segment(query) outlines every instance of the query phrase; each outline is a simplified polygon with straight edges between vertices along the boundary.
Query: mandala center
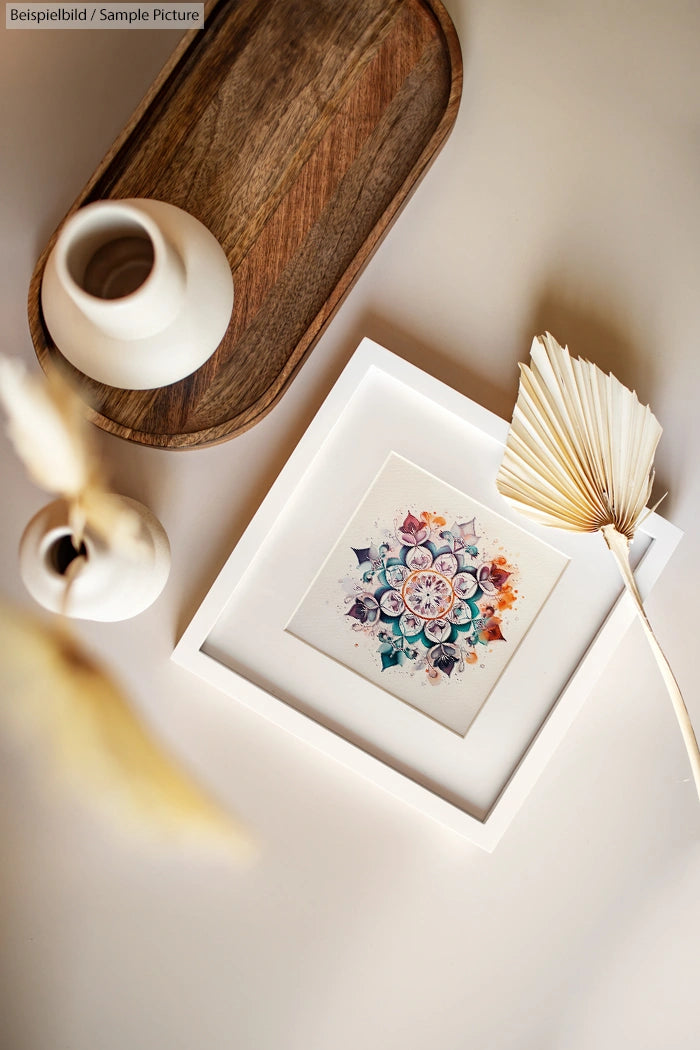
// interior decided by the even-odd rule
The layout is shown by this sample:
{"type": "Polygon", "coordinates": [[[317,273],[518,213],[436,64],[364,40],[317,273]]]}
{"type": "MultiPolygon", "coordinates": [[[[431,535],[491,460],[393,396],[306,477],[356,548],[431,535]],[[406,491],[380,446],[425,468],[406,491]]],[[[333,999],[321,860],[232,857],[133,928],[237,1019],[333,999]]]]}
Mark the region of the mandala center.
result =
{"type": "Polygon", "coordinates": [[[413,571],[405,580],[402,589],[402,597],[407,609],[416,615],[427,620],[439,619],[447,614],[455,603],[455,596],[450,579],[431,569],[413,571]]]}

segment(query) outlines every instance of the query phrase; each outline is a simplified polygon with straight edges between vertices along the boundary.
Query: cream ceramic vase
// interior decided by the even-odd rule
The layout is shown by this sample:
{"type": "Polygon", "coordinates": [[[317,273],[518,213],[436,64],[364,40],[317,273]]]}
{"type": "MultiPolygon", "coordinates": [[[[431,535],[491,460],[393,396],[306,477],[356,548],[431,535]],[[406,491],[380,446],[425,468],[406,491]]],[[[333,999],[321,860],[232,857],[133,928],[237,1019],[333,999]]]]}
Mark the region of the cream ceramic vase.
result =
{"type": "Polygon", "coordinates": [[[21,577],[31,596],[46,609],[72,617],[100,621],[117,621],[133,617],[152,604],[165,586],[170,571],[170,548],[166,533],[158,520],[147,507],[127,497],[110,494],[109,499],[137,514],[141,525],[140,553],[128,555],[87,529],[81,553],[85,555],[85,564],[69,586],[66,599],[67,569],[78,553],[74,548],[68,520],[68,506],[65,500],[57,500],[44,507],[29,523],[21,539],[19,564],[21,577]]]}
{"type": "Polygon", "coordinates": [[[102,383],[128,389],[148,389],[168,385],[194,372],[215,352],[227,329],[233,306],[233,280],[226,255],[216,239],[205,226],[188,213],[172,205],[147,199],[97,201],[82,207],[65,222],[46,263],[41,290],[41,303],[45,323],[58,349],[68,361],[85,374],[102,383]]]}

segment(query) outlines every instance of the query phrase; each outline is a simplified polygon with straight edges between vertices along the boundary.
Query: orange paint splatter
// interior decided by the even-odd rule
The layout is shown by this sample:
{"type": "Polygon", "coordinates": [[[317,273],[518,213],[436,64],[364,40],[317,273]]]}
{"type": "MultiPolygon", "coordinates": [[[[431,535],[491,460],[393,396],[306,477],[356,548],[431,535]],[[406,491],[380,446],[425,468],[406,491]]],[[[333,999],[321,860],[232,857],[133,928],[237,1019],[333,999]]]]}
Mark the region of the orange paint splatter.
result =
{"type": "Polygon", "coordinates": [[[470,651],[465,658],[466,663],[473,664],[477,663],[478,659],[477,655],[475,651],[470,651]]]}
{"type": "Polygon", "coordinates": [[[434,513],[435,512],[422,511],[420,515],[421,519],[429,526],[433,528],[438,527],[446,526],[446,519],[434,513]]]}
{"type": "Polygon", "coordinates": [[[498,594],[495,599],[497,608],[500,612],[511,608],[517,603],[517,592],[512,589],[507,583],[498,594]]]}

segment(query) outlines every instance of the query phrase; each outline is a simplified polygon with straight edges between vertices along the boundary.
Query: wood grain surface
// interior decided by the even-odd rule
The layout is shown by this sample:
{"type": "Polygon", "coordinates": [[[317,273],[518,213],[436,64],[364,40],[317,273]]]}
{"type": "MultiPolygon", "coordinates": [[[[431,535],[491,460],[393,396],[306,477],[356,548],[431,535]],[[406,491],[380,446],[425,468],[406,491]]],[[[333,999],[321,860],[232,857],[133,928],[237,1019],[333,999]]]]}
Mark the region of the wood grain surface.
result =
{"type": "Polygon", "coordinates": [[[59,232],[54,233],[37,264],[29,290],[29,323],[38,359],[45,369],[57,358],[77,380],[94,423],[113,434],[148,445],[170,448],[201,447],[228,439],[253,425],[278,400],[447,136],[456,118],[462,86],[461,52],[453,25],[438,0],[223,0],[208,5],[205,28],[187,35],[68,214],[90,201],[108,198],[149,197],[181,206],[202,221],[223,245],[234,275],[235,301],[230,326],[216,353],[192,376],[164,388],[142,391],[122,390],[96,383],[69,366],[52,343],[41,316],[40,289],[45,262],[59,232]]]}

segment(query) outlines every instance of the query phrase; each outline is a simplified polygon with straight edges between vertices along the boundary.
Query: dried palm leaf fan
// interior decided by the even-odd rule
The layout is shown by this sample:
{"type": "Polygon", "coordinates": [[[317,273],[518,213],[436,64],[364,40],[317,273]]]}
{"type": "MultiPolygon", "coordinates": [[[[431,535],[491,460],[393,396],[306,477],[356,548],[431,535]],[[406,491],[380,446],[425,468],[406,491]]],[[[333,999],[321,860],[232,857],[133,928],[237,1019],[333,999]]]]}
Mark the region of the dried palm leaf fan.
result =
{"type": "Polygon", "coordinates": [[[519,511],[541,524],[579,532],[601,532],[614,557],[668,689],[685,743],[699,797],[700,793],[700,751],[679,686],[646,616],[630,563],[629,550],[636,529],[644,517],[653,482],[653,459],[662,429],[649,407],[639,404],[636,394],[589,362],[573,358],[549,333],[533,340],[530,366],[521,364],[520,387],[503,460],[496,479],[497,488],[519,511]]]}

